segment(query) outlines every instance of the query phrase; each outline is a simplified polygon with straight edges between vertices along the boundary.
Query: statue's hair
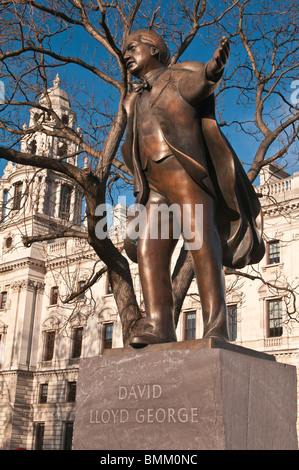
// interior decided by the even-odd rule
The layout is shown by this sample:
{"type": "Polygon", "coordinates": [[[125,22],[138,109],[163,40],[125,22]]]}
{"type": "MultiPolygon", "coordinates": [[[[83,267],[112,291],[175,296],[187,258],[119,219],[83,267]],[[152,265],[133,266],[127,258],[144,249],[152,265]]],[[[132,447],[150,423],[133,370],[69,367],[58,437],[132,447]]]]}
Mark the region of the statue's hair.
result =
{"type": "Polygon", "coordinates": [[[143,43],[155,46],[159,52],[158,56],[159,60],[163,65],[168,66],[171,58],[169,50],[161,35],[156,32],[152,30],[138,30],[133,32],[128,36],[127,43],[130,38],[135,37],[143,43]]]}

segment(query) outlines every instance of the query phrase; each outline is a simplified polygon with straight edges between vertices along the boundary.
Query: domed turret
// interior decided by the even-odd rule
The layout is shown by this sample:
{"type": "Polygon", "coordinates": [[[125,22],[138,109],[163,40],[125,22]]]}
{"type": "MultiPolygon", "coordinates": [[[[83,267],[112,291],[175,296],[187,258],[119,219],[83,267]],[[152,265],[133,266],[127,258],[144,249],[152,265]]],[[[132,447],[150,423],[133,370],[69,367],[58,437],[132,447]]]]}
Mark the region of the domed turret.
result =
{"type": "MultiPolygon", "coordinates": [[[[39,130],[33,134],[28,134],[23,137],[21,144],[21,151],[50,157],[51,158],[61,157],[77,153],[77,149],[76,145],[68,141],[57,133],[57,137],[55,134],[55,129],[60,130],[65,126],[68,128],[75,129],[76,121],[76,114],[71,108],[69,99],[67,94],[60,86],[61,81],[58,74],[57,74],[53,81],[53,86],[47,90],[47,95],[43,94],[39,100],[40,107],[49,109],[49,111],[37,107],[30,109],[29,129],[41,124],[45,132],[39,130]],[[53,110],[55,114],[50,111],[53,110]],[[54,116],[57,115],[59,119],[54,116]]],[[[69,163],[76,164],[76,158],[67,160],[69,163]]]]}
{"type": "MultiPolygon", "coordinates": [[[[57,74],[53,81],[53,86],[47,90],[47,95],[43,94],[39,100],[40,105],[45,108],[52,109],[64,125],[73,129],[75,128],[76,120],[76,113],[71,108],[69,99],[67,93],[60,87],[61,81],[59,75],[57,74]],[[49,106],[49,101],[50,99],[51,106],[49,106]]],[[[33,127],[34,125],[42,123],[52,128],[61,127],[61,125],[52,113],[36,107],[31,109],[30,114],[29,127],[33,127]]]]}
{"type": "MultiPolygon", "coordinates": [[[[51,101],[52,106],[54,110],[55,110],[60,107],[69,109],[70,107],[70,102],[67,94],[64,90],[60,88],[61,81],[58,72],[57,74],[53,81],[53,87],[47,90],[48,95],[51,101]]],[[[48,104],[47,98],[43,94],[39,101],[41,105],[43,105],[47,106],[48,104]]]]}
{"type": "MultiPolygon", "coordinates": [[[[44,226],[49,222],[77,225],[81,223],[81,215],[82,195],[80,189],[68,178],[54,171],[43,169],[37,171],[32,167],[18,164],[14,166],[10,161],[4,170],[4,174],[0,184],[0,221],[8,221],[7,213],[16,220],[26,216],[32,216],[44,217],[42,222],[44,226]]],[[[47,90],[47,95],[42,95],[39,101],[40,107],[31,108],[30,113],[29,126],[25,123],[23,127],[24,131],[30,131],[24,135],[21,141],[21,152],[52,158],[66,159],[70,164],[77,165],[77,158],[78,146],[64,137],[64,128],[70,128],[74,129],[76,121],[76,114],[71,108],[67,94],[60,86],[60,79],[58,73],[53,81],[53,86],[47,90]]]]}

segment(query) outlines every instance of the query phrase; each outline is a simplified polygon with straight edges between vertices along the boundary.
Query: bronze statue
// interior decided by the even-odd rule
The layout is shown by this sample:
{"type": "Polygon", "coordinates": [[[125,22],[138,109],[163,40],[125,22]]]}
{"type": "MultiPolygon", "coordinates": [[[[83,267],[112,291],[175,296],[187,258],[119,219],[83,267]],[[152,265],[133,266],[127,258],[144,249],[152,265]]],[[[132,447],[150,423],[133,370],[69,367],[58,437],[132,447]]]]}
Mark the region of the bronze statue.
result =
{"type": "Polygon", "coordinates": [[[150,212],[174,204],[183,209],[188,206],[193,234],[193,241],[202,236],[202,243],[190,249],[192,256],[201,302],[204,327],[203,337],[215,337],[228,340],[224,274],[223,267],[241,268],[248,264],[259,262],[263,255],[261,207],[254,190],[233,150],[218,127],[215,117],[214,91],[219,85],[230,50],[229,41],[223,37],[210,62],[205,65],[200,62],[184,62],[169,67],[170,55],[168,48],[160,35],[150,30],[142,30],[131,33],[127,40],[125,55],[127,70],[140,80],[124,103],[127,116],[127,130],[122,152],[125,163],[134,176],[134,191],[137,202],[145,206],[147,221],[137,245],[137,257],[146,313],[144,332],[132,339],[131,346],[138,348],[150,344],[176,341],[170,268],[171,256],[178,240],[171,235],[172,219],[160,217],[161,225],[167,220],[170,227],[170,237],[150,237],[150,212]],[[202,227],[196,226],[193,207],[203,205],[202,227]]]}

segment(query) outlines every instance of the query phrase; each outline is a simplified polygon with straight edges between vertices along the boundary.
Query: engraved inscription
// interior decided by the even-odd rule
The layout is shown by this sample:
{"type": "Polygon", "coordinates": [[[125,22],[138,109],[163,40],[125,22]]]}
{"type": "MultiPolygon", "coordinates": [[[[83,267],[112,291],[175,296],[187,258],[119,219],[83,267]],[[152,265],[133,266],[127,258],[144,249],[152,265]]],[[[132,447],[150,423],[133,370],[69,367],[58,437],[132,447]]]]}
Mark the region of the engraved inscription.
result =
{"type": "Polygon", "coordinates": [[[160,397],[162,393],[162,389],[160,385],[156,384],[151,385],[138,385],[130,387],[123,386],[119,386],[118,398],[121,399],[148,399],[153,398],[155,399],[160,397]]]}
{"type": "MultiPolygon", "coordinates": [[[[195,423],[199,422],[199,408],[195,407],[188,408],[184,407],[177,408],[173,407],[169,407],[165,408],[161,406],[153,407],[137,406],[132,408],[128,408],[123,407],[111,409],[96,409],[90,410],[90,415],[89,420],[90,424],[117,424],[126,423],[133,420],[138,423],[195,423]]],[[[139,405],[148,400],[157,400],[157,405],[160,399],[163,395],[163,391],[161,385],[157,384],[142,384],[131,386],[119,386],[117,390],[117,398],[122,406],[127,402],[139,405]]]]}
{"type": "Polygon", "coordinates": [[[129,419],[129,413],[127,409],[120,409],[112,410],[114,409],[107,410],[109,409],[106,409],[102,410],[91,410],[90,413],[90,422],[91,424],[100,423],[104,424],[113,423],[124,423],[128,421],[129,419]]]}

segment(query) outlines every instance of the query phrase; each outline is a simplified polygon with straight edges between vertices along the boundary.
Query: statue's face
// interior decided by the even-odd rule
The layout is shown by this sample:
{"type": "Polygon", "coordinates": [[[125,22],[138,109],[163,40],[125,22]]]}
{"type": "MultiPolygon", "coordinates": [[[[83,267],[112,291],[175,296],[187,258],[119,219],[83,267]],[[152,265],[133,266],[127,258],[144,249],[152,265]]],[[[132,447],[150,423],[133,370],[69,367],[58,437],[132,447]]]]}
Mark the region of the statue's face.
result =
{"type": "Polygon", "coordinates": [[[157,50],[154,46],[141,42],[136,36],[132,35],[133,36],[129,36],[124,57],[125,59],[127,68],[135,77],[140,78],[153,69],[160,65],[157,59],[157,50]]]}

